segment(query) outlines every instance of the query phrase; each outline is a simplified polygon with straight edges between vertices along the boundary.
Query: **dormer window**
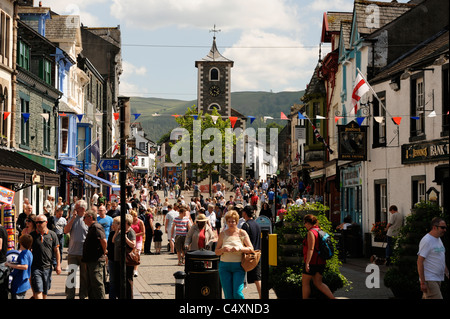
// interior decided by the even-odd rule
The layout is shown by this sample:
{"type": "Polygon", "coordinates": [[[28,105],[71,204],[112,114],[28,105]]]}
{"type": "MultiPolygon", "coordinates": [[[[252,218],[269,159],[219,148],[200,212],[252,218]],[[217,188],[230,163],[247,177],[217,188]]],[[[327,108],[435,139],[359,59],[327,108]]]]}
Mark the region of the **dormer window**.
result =
{"type": "Polygon", "coordinates": [[[218,69],[216,68],[211,68],[210,73],[210,81],[217,81],[219,80],[219,76],[220,74],[218,69]]]}

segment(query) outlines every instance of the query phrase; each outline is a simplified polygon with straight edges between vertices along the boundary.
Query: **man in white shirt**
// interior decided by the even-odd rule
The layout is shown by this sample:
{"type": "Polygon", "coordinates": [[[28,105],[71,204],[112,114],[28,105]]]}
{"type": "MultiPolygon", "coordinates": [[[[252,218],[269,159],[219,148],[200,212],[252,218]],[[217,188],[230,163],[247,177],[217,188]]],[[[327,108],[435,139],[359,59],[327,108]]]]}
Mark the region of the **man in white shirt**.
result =
{"type": "Polygon", "coordinates": [[[172,254],[176,253],[174,251],[174,242],[172,239],[172,232],[171,234],[172,229],[172,225],[175,218],[180,214],[176,211],[172,209],[172,205],[168,204],[168,213],[166,214],[165,229],[166,234],[167,232],[167,237],[169,241],[170,253],[172,254]]]}
{"type": "Polygon", "coordinates": [[[210,225],[213,230],[217,229],[216,228],[216,215],[214,211],[214,204],[210,203],[209,205],[208,203],[208,209],[205,214],[209,219],[210,225]]]}
{"type": "Polygon", "coordinates": [[[445,248],[440,237],[444,236],[447,228],[446,222],[441,217],[434,217],[430,226],[432,227],[431,231],[424,236],[420,242],[417,263],[418,271],[420,282],[420,287],[423,293],[423,299],[444,299],[440,290],[441,282],[445,280],[444,275],[449,277],[449,271],[445,263],[445,248]]]}

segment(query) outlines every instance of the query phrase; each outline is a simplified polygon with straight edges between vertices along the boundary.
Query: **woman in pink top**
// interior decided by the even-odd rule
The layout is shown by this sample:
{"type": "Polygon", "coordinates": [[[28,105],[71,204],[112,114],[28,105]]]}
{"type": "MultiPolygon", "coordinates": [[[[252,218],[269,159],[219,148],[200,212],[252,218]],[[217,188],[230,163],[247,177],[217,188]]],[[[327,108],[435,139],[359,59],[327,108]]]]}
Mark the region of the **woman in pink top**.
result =
{"type": "MultiPolygon", "coordinates": [[[[131,228],[135,231],[136,235],[136,248],[138,249],[139,253],[141,253],[143,242],[143,237],[145,233],[145,227],[143,221],[137,217],[137,213],[135,210],[131,210],[130,214],[133,218],[133,222],[131,226],[131,228]]],[[[134,277],[138,277],[138,271],[137,273],[138,266],[134,266],[134,277]]]]}

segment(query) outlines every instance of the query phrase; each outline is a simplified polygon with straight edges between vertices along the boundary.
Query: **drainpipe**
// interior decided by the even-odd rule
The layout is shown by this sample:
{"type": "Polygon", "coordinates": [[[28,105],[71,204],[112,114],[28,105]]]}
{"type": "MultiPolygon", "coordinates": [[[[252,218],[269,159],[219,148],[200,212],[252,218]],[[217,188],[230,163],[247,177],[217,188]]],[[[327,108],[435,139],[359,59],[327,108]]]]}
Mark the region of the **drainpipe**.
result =
{"type": "Polygon", "coordinates": [[[11,103],[11,115],[10,113],[11,118],[10,143],[9,147],[12,148],[15,146],[15,136],[16,126],[15,122],[16,114],[16,102],[17,80],[17,71],[16,67],[17,55],[17,28],[18,30],[17,20],[19,19],[18,14],[18,6],[17,1],[14,1],[13,6],[13,27],[12,34],[13,32],[12,57],[11,61],[12,63],[12,68],[13,70],[11,74],[11,93],[10,97],[11,103]]]}

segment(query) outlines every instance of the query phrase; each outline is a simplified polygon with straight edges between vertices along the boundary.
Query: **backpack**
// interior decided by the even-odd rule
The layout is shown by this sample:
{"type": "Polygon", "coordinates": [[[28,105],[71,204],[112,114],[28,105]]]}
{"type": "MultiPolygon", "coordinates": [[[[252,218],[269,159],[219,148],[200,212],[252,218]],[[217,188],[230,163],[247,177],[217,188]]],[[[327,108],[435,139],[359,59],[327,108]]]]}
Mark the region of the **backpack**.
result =
{"type": "Polygon", "coordinates": [[[320,229],[315,229],[318,234],[318,255],[324,260],[326,260],[331,259],[334,254],[334,247],[331,240],[331,236],[327,233],[320,229]]]}

